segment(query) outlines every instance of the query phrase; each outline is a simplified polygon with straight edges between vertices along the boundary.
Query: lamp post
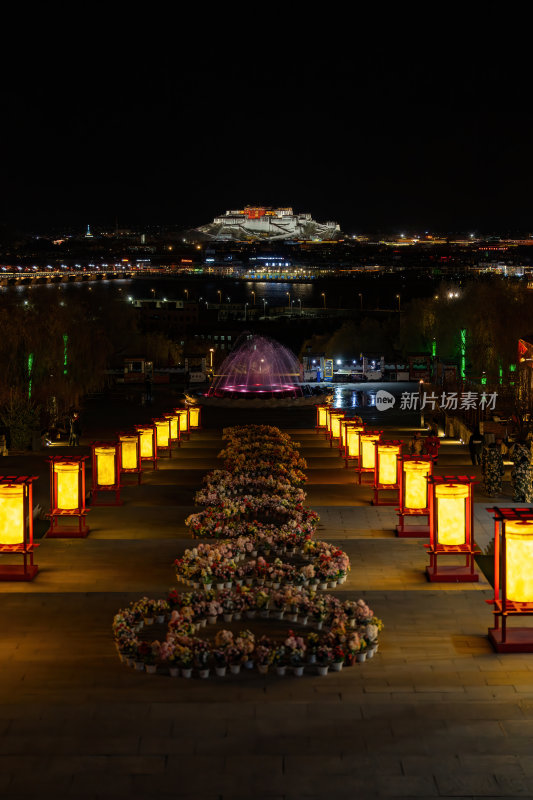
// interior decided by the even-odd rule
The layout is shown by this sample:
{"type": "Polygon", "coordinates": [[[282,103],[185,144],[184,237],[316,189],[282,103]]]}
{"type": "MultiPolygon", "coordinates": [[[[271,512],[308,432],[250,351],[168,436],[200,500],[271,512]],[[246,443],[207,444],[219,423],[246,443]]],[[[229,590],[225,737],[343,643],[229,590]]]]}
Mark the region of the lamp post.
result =
{"type": "Polygon", "coordinates": [[[156,440],[158,452],[162,454],[163,452],[167,454],[170,459],[172,455],[171,424],[170,418],[169,417],[155,418],[152,420],[156,430],[156,440]]]}
{"type": "Polygon", "coordinates": [[[189,298],[189,291],[188,289],[184,289],[184,293],[186,294],[186,299],[188,302],[189,298]]]}
{"type": "Polygon", "coordinates": [[[267,302],[263,297],[263,316],[266,316],[266,305],[268,304],[268,300],[267,302]]]}
{"type": "Polygon", "coordinates": [[[301,299],[298,298],[298,301],[300,305],[300,316],[304,315],[303,314],[303,310],[302,303],[301,299]]]}
{"type": "Polygon", "coordinates": [[[328,426],[327,414],[328,404],[316,404],[317,414],[317,419],[315,428],[317,433],[327,430],[328,426]]]}
{"type": "Polygon", "coordinates": [[[291,305],[291,295],[289,291],[287,291],[286,294],[288,297],[288,305],[290,311],[291,305]]]}
{"type": "Polygon", "coordinates": [[[400,294],[397,294],[396,297],[398,301],[398,312],[401,312],[401,298],[400,294]]]}
{"type": "Polygon", "coordinates": [[[213,360],[214,348],[210,348],[209,352],[210,354],[210,368],[213,369],[213,360]]]}
{"type": "Polygon", "coordinates": [[[378,430],[366,430],[360,433],[359,438],[359,454],[358,463],[355,470],[358,474],[358,483],[362,484],[362,474],[367,473],[374,472],[375,466],[375,448],[374,443],[380,440],[382,431],[378,430]]]}
{"type": "Polygon", "coordinates": [[[345,429],[344,441],[345,439],[344,454],[345,466],[347,469],[349,461],[357,461],[359,458],[359,440],[360,434],[364,432],[365,429],[364,424],[349,420],[343,422],[345,429]]]}
{"type": "Polygon", "coordinates": [[[118,442],[94,442],[91,444],[92,454],[92,505],[121,505],[120,494],[120,443],[118,442]],[[98,502],[98,497],[101,492],[107,492],[114,493],[115,497],[114,502],[102,503],[98,502]]]}
{"type": "Polygon", "coordinates": [[[201,430],[201,406],[195,405],[191,405],[188,407],[189,419],[189,427],[191,431],[197,430],[201,430]]]}
{"type": "Polygon", "coordinates": [[[244,307],[244,320],[246,323],[247,317],[247,312],[248,302],[245,302],[244,307]]]}
{"type": "Polygon", "coordinates": [[[219,305],[221,305],[222,301],[222,292],[221,290],[217,290],[217,293],[219,297],[219,305]]]}
{"type": "Polygon", "coordinates": [[[85,506],[85,461],[88,456],[75,456],[69,457],[53,456],[48,459],[50,466],[50,528],[47,533],[47,537],[60,538],[82,538],[86,536],[89,530],[86,523],[86,517],[88,510],[85,506]],[[77,517],[77,526],[68,525],[69,521],[77,517]],[[62,518],[66,518],[67,524],[60,527],[58,522],[62,518]]]}
{"type": "Polygon", "coordinates": [[[363,306],[363,297],[362,293],[359,293],[358,296],[359,296],[360,304],[360,309],[362,312],[363,306]]]}
{"type": "Polygon", "coordinates": [[[396,501],[393,497],[390,501],[380,502],[379,492],[390,491],[399,492],[400,480],[400,461],[401,451],[403,444],[400,440],[375,441],[374,494],[373,505],[396,505],[396,501]]]}
{"type": "Polygon", "coordinates": [[[156,430],[154,424],[148,425],[136,425],[135,429],[140,435],[140,445],[141,463],[148,462],[152,462],[154,470],[157,470],[157,451],[156,430]]]}
{"type": "Polygon", "coordinates": [[[251,294],[253,297],[253,304],[255,307],[256,299],[256,294],[254,290],[253,291],[252,289],[251,294]]]}
{"type": "Polygon", "coordinates": [[[399,522],[396,528],[398,538],[427,538],[429,534],[429,524],[405,526],[405,516],[421,516],[429,518],[429,498],[428,477],[432,475],[433,459],[428,455],[401,455],[400,460],[400,484],[398,509],[399,515],[399,522]]]}
{"type": "Polygon", "coordinates": [[[121,473],[133,474],[137,476],[137,484],[140,485],[142,478],[142,472],[140,446],[140,434],[136,431],[128,431],[117,434],[121,450],[120,469],[121,473]]]}
{"type": "Polygon", "coordinates": [[[488,636],[493,648],[498,652],[533,652],[533,628],[516,627],[508,626],[508,617],[513,616],[531,616],[533,612],[533,510],[529,508],[489,508],[494,515],[495,530],[494,541],[494,597],[492,601],[495,627],[489,629],[488,636]]]}
{"type": "Polygon", "coordinates": [[[17,553],[23,556],[23,565],[7,565],[2,563],[0,567],[0,581],[32,581],[38,571],[38,567],[33,561],[33,493],[32,486],[35,476],[6,476],[0,475],[0,553],[17,553]]]}
{"type": "Polygon", "coordinates": [[[426,545],[430,559],[426,572],[428,579],[433,582],[477,582],[479,577],[474,568],[476,551],[473,534],[473,485],[476,481],[474,476],[433,476],[428,476],[429,497],[430,544],[426,545]],[[439,564],[439,558],[460,555],[466,556],[464,565],[453,564],[444,566],[439,564]]]}
{"type": "Polygon", "coordinates": [[[321,296],[323,299],[323,306],[325,310],[326,308],[326,293],[322,291],[321,296]]]}

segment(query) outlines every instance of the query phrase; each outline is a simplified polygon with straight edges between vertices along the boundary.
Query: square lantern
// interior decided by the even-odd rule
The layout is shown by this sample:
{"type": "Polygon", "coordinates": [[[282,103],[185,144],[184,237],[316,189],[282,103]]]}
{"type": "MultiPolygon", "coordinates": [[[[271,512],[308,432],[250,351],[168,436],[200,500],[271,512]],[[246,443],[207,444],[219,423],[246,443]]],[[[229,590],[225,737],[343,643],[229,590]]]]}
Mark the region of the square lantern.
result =
{"type": "Polygon", "coordinates": [[[317,404],[316,407],[317,412],[316,423],[316,433],[328,431],[328,414],[327,414],[329,407],[327,404],[317,404]]]}
{"type": "Polygon", "coordinates": [[[171,457],[171,420],[167,417],[152,419],[156,430],[156,439],[158,455],[167,454],[170,459],[171,457]]]}
{"type": "Polygon", "coordinates": [[[344,420],[342,423],[345,429],[344,440],[344,452],[345,466],[348,467],[348,461],[355,461],[359,459],[359,438],[361,433],[366,429],[363,423],[356,423],[350,420],[344,420]]]}
{"type": "Polygon", "coordinates": [[[477,582],[479,577],[475,570],[474,558],[476,553],[473,535],[473,486],[476,481],[475,476],[428,476],[429,495],[430,544],[425,546],[429,551],[430,563],[426,570],[429,581],[444,582],[477,582]],[[465,565],[450,564],[443,567],[438,558],[448,558],[454,556],[465,556],[465,565]]]}
{"type": "Polygon", "coordinates": [[[340,433],[341,421],[345,418],[345,413],[338,409],[332,409],[329,415],[329,437],[330,445],[331,447],[334,441],[338,442],[340,437],[340,433]]]}
{"type": "Polygon", "coordinates": [[[433,465],[433,458],[428,455],[401,455],[399,459],[400,463],[399,516],[399,523],[396,528],[397,536],[401,538],[429,538],[429,493],[428,478],[432,475],[433,465]],[[418,516],[427,518],[427,524],[405,526],[405,516],[418,516]]]}
{"type": "Polygon", "coordinates": [[[120,451],[121,449],[120,442],[95,442],[91,444],[92,454],[92,505],[120,505],[120,451]],[[98,495],[103,492],[114,493],[115,496],[114,501],[103,503],[98,502],[98,495]]]}
{"type": "Polygon", "coordinates": [[[495,523],[494,548],[494,597],[492,601],[495,623],[495,627],[489,629],[488,635],[492,645],[497,652],[533,652],[533,627],[513,627],[507,625],[508,616],[533,616],[533,508],[491,508],[486,510],[493,512],[495,523]]]}
{"type": "Polygon", "coordinates": [[[82,538],[88,535],[89,529],[87,525],[86,516],[89,510],[85,504],[86,487],[85,474],[85,463],[87,456],[53,456],[48,459],[50,466],[50,527],[46,535],[50,538],[82,538]],[[77,518],[77,525],[68,524],[77,518]],[[61,519],[66,520],[66,524],[60,524],[61,519]]]}
{"type": "Polygon", "coordinates": [[[375,442],[380,440],[382,431],[374,430],[366,430],[360,433],[359,438],[359,454],[358,463],[355,470],[358,474],[358,483],[362,484],[362,477],[363,473],[374,473],[375,465],[375,442]]]}
{"type": "Polygon", "coordinates": [[[32,484],[37,476],[0,476],[0,553],[13,553],[22,555],[23,563],[12,565],[0,565],[0,581],[31,581],[37,575],[38,567],[33,561],[33,550],[37,545],[33,541],[33,497],[32,484]]]}
{"type": "Polygon", "coordinates": [[[176,443],[179,448],[181,444],[180,439],[181,439],[180,432],[180,423],[181,415],[175,412],[168,414],[163,415],[170,420],[170,439],[172,444],[176,443]]]}
{"type": "MultiPolygon", "coordinates": [[[[129,432],[123,432],[118,434],[118,439],[120,447],[120,470],[121,476],[124,474],[132,474],[137,476],[137,484],[140,485],[142,478],[142,472],[140,434],[137,430],[129,432]]],[[[122,486],[126,484],[121,480],[122,486]]]]}
{"type": "Polygon", "coordinates": [[[201,430],[201,406],[197,405],[191,405],[188,407],[189,415],[189,429],[192,431],[196,431],[201,430]]]}
{"type": "Polygon", "coordinates": [[[403,444],[400,440],[378,440],[374,442],[375,452],[374,481],[374,505],[394,505],[397,501],[394,497],[385,501],[379,499],[379,492],[392,492],[399,493],[400,479],[400,461],[401,451],[403,444]]]}
{"type": "Polygon", "coordinates": [[[157,449],[157,440],[155,427],[152,423],[151,425],[136,425],[135,430],[139,433],[140,445],[140,453],[141,463],[144,467],[144,463],[151,462],[153,465],[153,469],[157,470],[157,460],[158,456],[157,449]]]}
{"type": "Polygon", "coordinates": [[[179,424],[180,435],[180,439],[190,439],[189,416],[189,407],[179,407],[174,409],[174,413],[179,415],[180,419],[179,424]]]}

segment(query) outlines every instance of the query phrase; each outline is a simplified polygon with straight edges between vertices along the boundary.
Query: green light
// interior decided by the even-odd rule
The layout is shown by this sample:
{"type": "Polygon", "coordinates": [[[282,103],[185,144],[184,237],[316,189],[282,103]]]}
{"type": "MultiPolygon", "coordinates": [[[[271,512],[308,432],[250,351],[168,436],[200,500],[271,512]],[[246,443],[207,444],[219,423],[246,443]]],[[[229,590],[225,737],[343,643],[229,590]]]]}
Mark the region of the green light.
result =
{"type": "Polygon", "coordinates": [[[460,370],[461,378],[465,379],[466,375],[466,329],[460,329],[461,354],[461,363],[460,370]]]}
{"type": "Polygon", "coordinates": [[[28,376],[29,380],[28,385],[28,398],[31,399],[32,387],[32,373],[34,358],[34,354],[30,353],[28,357],[27,366],[28,376]]]}
{"type": "Polygon", "coordinates": [[[437,343],[435,337],[432,342],[432,357],[435,358],[437,354],[437,343]]]}
{"type": "Polygon", "coordinates": [[[499,369],[499,384],[502,385],[503,383],[503,368],[500,364],[499,369]]]}
{"type": "Polygon", "coordinates": [[[68,364],[68,336],[67,334],[63,334],[64,350],[64,360],[63,364],[64,368],[63,372],[65,376],[68,372],[67,368],[68,364]]]}
{"type": "Polygon", "coordinates": [[[510,364],[509,367],[509,371],[511,372],[515,372],[516,370],[516,364],[510,364]]]}
{"type": "Polygon", "coordinates": [[[486,385],[487,383],[487,378],[484,374],[481,378],[481,383],[482,385],[486,385]]]}

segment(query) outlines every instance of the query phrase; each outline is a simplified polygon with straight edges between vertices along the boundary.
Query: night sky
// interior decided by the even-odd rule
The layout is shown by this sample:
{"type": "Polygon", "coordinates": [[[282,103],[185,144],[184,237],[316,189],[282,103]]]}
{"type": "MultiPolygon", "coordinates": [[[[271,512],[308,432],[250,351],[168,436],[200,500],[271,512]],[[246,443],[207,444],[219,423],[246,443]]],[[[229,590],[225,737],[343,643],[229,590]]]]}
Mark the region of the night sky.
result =
{"type": "Polygon", "coordinates": [[[271,6],[271,23],[262,24],[260,6],[235,6],[221,28],[207,13],[169,30],[164,18],[151,25],[139,19],[135,33],[107,29],[102,18],[85,31],[85,40],[52,32],[24,52],[25,69],[19,69],[11,53],[2,55],[2,140],[0,224],[36,231],[89,224],[96,226],[171,224],[186,228],[208,222],[218,213],[247,204],[290,205],[320,220],[337,219],[346,232],[427,231],[532,232],[532,127],[529,47],[515,38],[525,20],[502,20],[495,5],[485,4],[468,21],[454,5],[440,7],[448,24],[407,11],[384,31],[380,21],[385,5],[370,17],[333,18],[310,33],[275,23],[282,6],[271,6]],[[229,30],[243,8],[253,21],[242,34],[229,30]]]}

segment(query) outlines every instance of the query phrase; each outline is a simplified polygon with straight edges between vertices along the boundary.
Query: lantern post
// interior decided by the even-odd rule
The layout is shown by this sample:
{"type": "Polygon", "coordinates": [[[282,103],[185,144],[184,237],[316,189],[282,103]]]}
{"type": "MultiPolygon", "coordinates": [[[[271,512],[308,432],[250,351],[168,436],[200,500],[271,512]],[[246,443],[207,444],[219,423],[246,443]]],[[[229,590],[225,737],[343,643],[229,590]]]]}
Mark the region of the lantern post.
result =
{"type": "Polygon", "coordinates": [[[374,494],[373,505],[395,505],[399,497],[400,477],[400,459],[403,442],[399,440],[378,440],[374,441],[375,453],[374,480],[374,494]],[[383,501],[379,499],[380,492],[396,492],[398,497],[383,501]]]}
{"type": "Polygon", "coordinates": [[[170,459],[172,454],[171,449],[172,445],[171,440],[171,420],[167,417],[165,417],[152,419],[156,430],[156,440],[158,455],[166,454],[170,459]]]}
{"type": "Polygon", "coordinates": [[[400,483],[398,512],[399,516],[399,522],[396,528],[398,538],[429,538],[429,491],[428,478],[432,475],[433,465],[433,458],[428,455],[401,455],[399,459],[400,463],[400,483]],[[405,517],[427,517],[427,524],[415,525],[405,525],[405,517]]]}
{"type": "Polygon", "coordinates": [[[136,425],[135,430],[139,433],[140,441],[140,449],[141,465],[148,463],[152,463],[154,470],[157,470],[157,461],[158,457],[157,450],[157,439],[155,426],[147,424],[148,425],[136,425]]]}
{"type": "Polygon", "coordinates": [[[426,570],[428,580],[434,582],[477,582],[479,577],[475,570],[475,556],[476,552],[473,534],[473,486],[476,481],[475,476],[428,476],[429,492],[430,543],[424,546],[428,549],[430,562],[426,570]],[[450,564],[443,566],[438,559],[453,557],[465,556],[465,565],[450,564]]]}
{"type": "Polygon", "coordinates": [[[344,443],[344,454],[345,466],[347,469],[349,461],[358,461],[359,457],[359,439],[360,435],[365,429],[364,423],[356,423],[350,420],[344,420],[342,424],[345,428],[344,443]]]}
{"type": "Polygon", "coordinates": [[[180,427],[180,439],[190,439],[189,416],[189,407],[179,407],[174,409],[174,413],[179,415],[180,419],[179,425],[180,427]]]}
{"type": "Polygon", "coordinates": [[[50,466],[50,511],[48,515],[50,519],[50,527],[46,534],[47,538],[85,538],[90,530],[87,526],[86,516],[88,512],[85,502],[86,491],[85,462],[88,456],[53,456],[48,459],[50,466]],[[77,518],[77,525],[73,526],[68,524],[73,518],[77,518]],[[59,523],[63,517],[67,521],[67,525],[59,523]]]}
{"type": "Polygon", "coordinates": [[[358,475],[358,483],[362,484],[362,477],[363,473],[374,473],[375,465],[375,442],[380,440],[382,431],[376,430],[366,430],[360,433],[359,438],[359,456],[356,471],[358,475]]]}
{"type": "Polygon", "coordinates": [[[201,406],[197,405],[188,405],[189,419],[189,429],[192,431],[196,431],[201,430],[201,406]]]}
{"type": "Polygon", "coordinates": [[[92,458],[92,505],[121,505],[120,492],[120,452],[121,448],[119,440],[116,442],[95,442],[91,443],[92,458]],[[114,493],[114,501],[106,502],[99,502],[98,498],[101,492],[114,493]]]}
{"type": "Polygon", "coordinates": [[[344,417],[345,413],[339,409],[332,409],[329,415],[329,435],[330,447],[334,446],[333,445],[333,441],[337,441],[337,444],[340,437],[340,431],[341,421],[344,417]]]}
{"type": "Polygon", "coordinates": [[[38,574],[38,567],[33,560],[33,553],[34,547],[39,546],[33,542],[33,496],[32,485],[37,476],[8,476],[2,475],[0,479],[0,553],[10,553],[22,555],[23,564],[0,564],[0,581],[31,581],[38,574]]]}
{"type": "Polygon", "coordinates": [[[178,448],[181,446],[180,435],[180,422],[181,416],[179,413],[174,412],[163,415],[170,420],[170,440],[172,444],[177,444],[178,448]]]}
{"type": "Polygon", "coordinates": [[[329,407],[328,404],[316,404],[316,411],[317,414],[316,419],[316,424],[315,428],[317,433],[324,432],[328,430],[328,425],[327,412],[329,407]]]}
{"type": "Polygon", "coordinates": [[[495,651],[503,653],[516,652],[533,652],[533,627],[514,627],[508,625],[508,617],[513,616],[527,617],[533,615],[533,508],[498,508],[486,509],[494,514],[495,531],[494,542],[494,598],[488,602],[493,604],[495,626],[488,629],[488,637],[495,651]]]}
{"type": "MultiPolygon", "coordinates": [[[[132,474],[137,476],[137,484],[141,485],[142,475],[141,453],[140,440],[140,434],[137,430],[121,432],[117,435],[120,446],[120,470],[121,476],[124,474],[132,474]]],[[[122,480],[122,486],[126,484],[122,480]]]]}

